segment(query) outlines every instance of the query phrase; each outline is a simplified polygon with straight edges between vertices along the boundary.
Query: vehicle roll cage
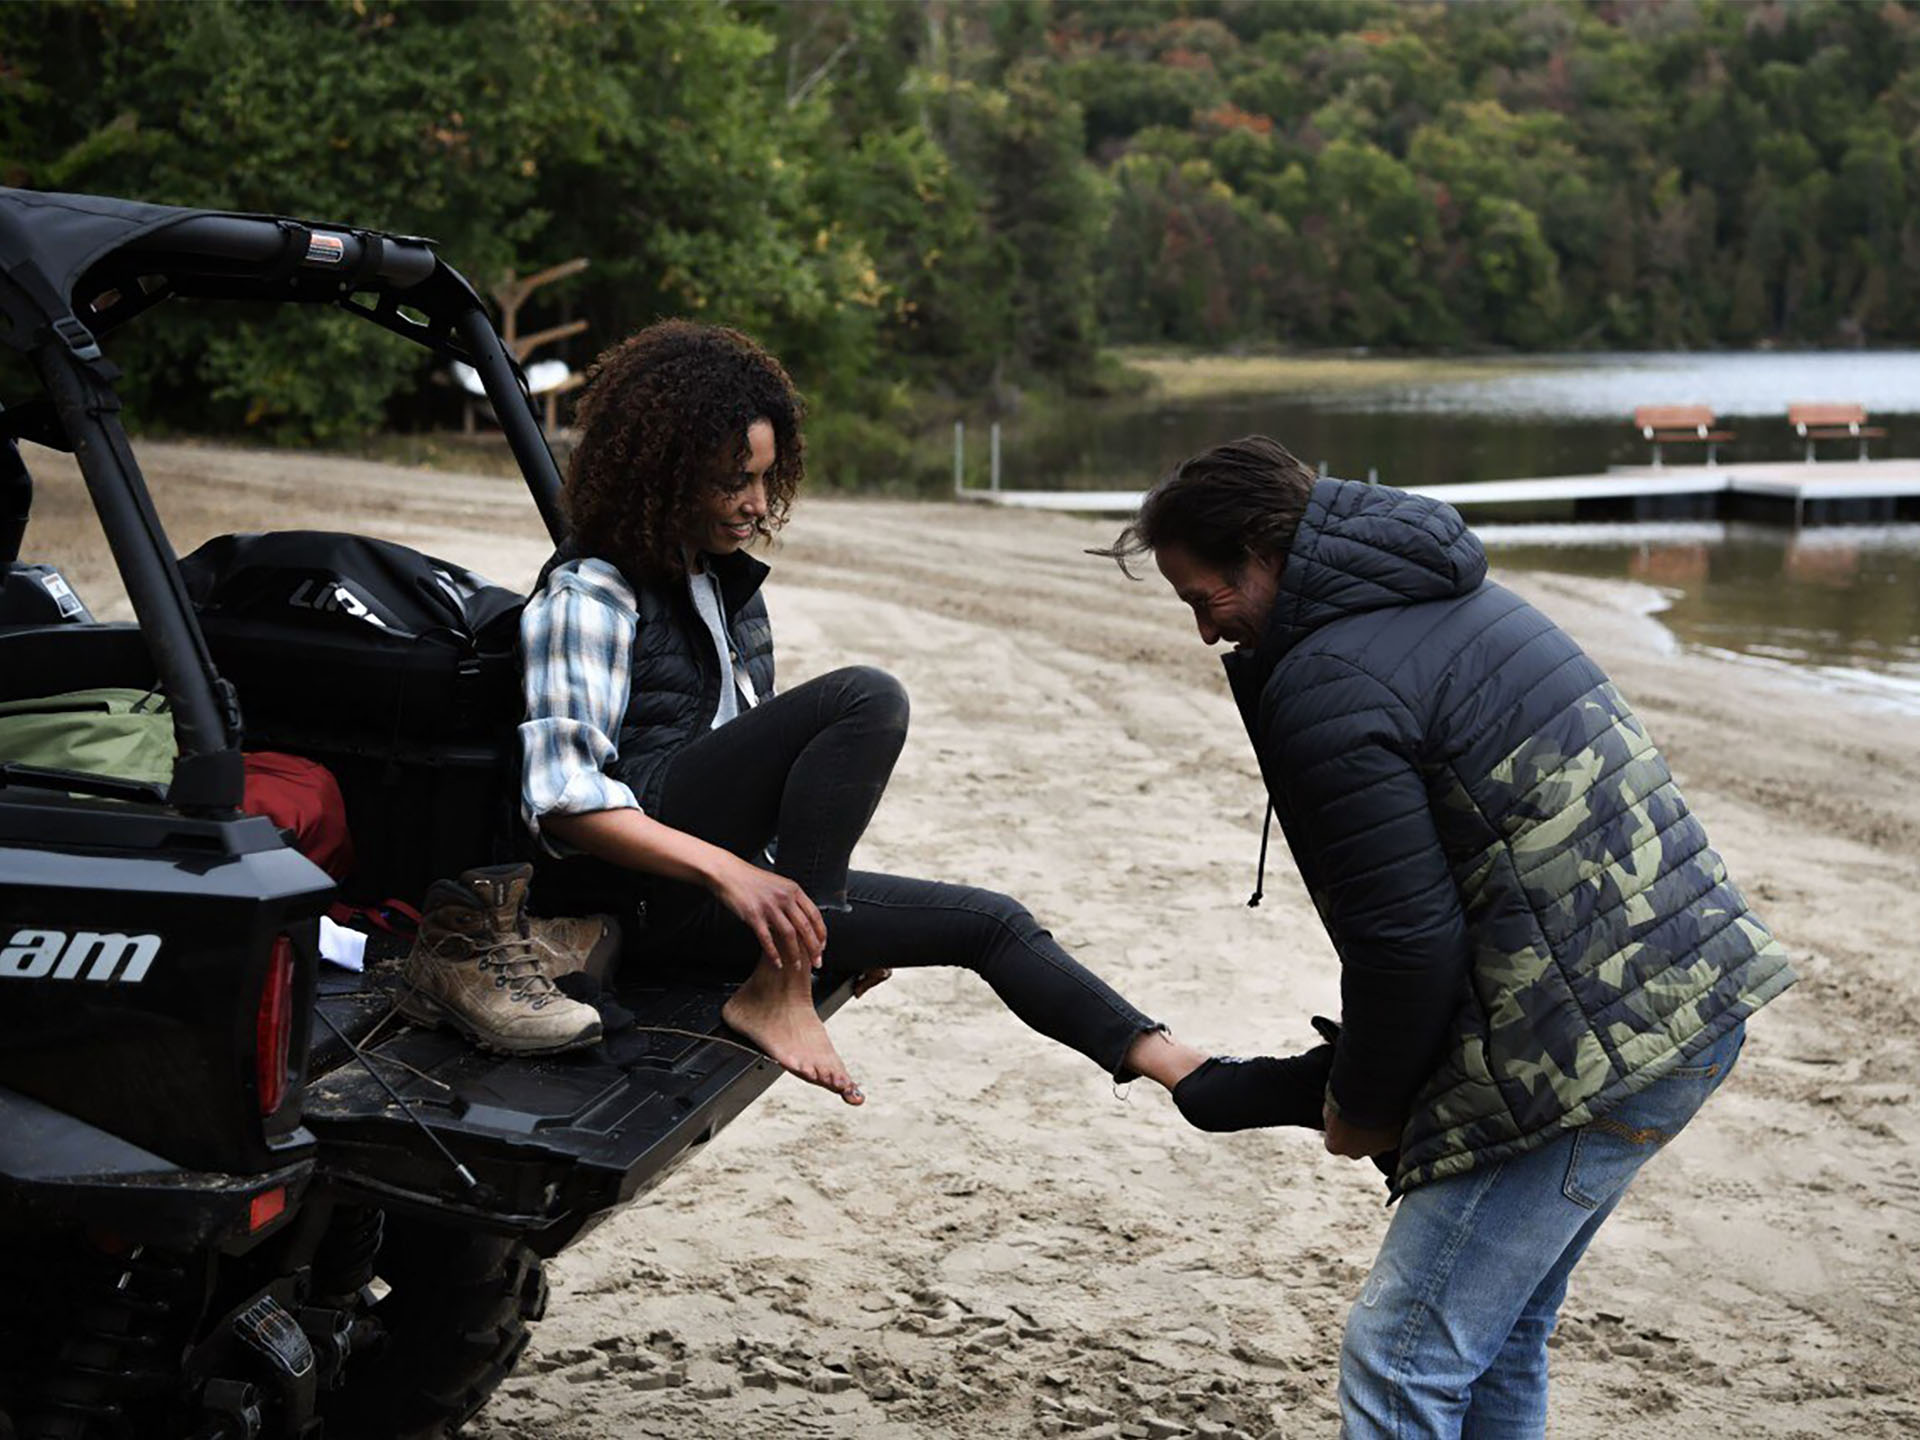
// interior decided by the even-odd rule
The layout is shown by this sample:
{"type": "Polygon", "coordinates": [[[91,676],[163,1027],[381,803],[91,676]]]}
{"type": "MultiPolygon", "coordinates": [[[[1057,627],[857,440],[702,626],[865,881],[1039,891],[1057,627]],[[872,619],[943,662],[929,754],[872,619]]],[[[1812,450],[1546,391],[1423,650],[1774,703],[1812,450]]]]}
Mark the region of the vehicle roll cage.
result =
{"type": "Polygon", "coordinates": [[[0,343],[29,355],[42,379],[46,397],[0,410],[0,460],[20,474],[14,442],[22,438],[75,454],[173,713],[179,750],[167,803],[190,814],[237,811],[243,794],[239,710],[233,691],[218,675],[122,423],[113,381],[119,376],[97,341],[169,297],[331,304],[476,370],[549,534],[557,543],[564,535],[559,472],[539,424],[523,372],[498,335],[472,286],[423,239],[278,217],[167,209],[119,201],[0,190],[0,343]],[[33,253],[35,217],[91,245],[71,279],[59,267],[72,251],[33,253]]]}

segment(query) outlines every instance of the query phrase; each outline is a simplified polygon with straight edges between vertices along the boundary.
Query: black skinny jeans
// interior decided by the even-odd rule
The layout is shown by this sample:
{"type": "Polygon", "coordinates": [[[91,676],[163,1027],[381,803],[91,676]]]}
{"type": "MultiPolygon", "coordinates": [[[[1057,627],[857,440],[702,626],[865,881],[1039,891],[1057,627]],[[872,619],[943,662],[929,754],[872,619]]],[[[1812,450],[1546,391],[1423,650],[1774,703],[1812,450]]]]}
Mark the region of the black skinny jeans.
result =
{"type": "MultiPolygon", "coordinates": [[[[1122,1078],[1124,1055],[1137,1035],[1161,1028],[1066,953],[1024,907],[1006,895],[973,887],[847,869],[850,854],[874,813],[906,737],[908,698],[894,677],[871,667],[851,667],[829,673],[775,696],[688,743],[667,763],[653,817],[760,864],[772,846],[772,869],[798,883],[820,907],[828,927],[827,965],[845,973],[881,967],[957,966],[977,972],[1016,1016],[1031,1028],[1086,1055],[1108,1073],[1122,1078]]],[[[731,974],[746,973],[762,955],[757,937],[708,891],[696,886],[656,879],[650,884],[642,951],[663,963],[731,974]]]]}

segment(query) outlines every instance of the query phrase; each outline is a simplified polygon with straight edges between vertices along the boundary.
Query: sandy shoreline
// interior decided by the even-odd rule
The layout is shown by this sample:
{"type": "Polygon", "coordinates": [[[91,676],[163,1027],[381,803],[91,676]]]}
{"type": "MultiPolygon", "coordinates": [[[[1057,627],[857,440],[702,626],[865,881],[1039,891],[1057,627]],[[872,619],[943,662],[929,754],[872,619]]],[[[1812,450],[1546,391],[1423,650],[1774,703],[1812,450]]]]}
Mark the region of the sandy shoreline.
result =
{"type": "MultiPolygon", "coordinates": [[[[1338,1328],[1386,1223],[1377,1179],[1295,1132],[1205,1138],[1145,1089],[1122,1097],[1080,1058],[1024,1032],[971,975],[907,974],[842,1014],[834,1033],[871,1102],[856,1113],[788,1080],[650,1197],[554,1263],[555,1299],[525,1364],[469,1433],[484,1437],[967,1436],[1330,1433],[1338,1328]]],[[[1803,982],[1757,1020],[1739,1070],[1697,1123],[1649,1169],[1575,1278],[1554,1354],[1556,1436],[1896,1436],[1920,1429],[1919,1125],[1912,1104],[1920,1071],[1920,725],[1786,675],[1675,648],[1634,586],[1536,573],[1500,576],[1551,613],[1605,664],[1662,745],[1733,874],[1794,954],[1803,982]]],[[[1188,1039],[1234,1051],[1304,1048],[1307,1016],[1337,1004],[1335,959],[1283,854],[1270,864],[1265,905],[1247,910],[1263,795],[1217,664],[1198,646],[1182,607],[1080,551],[1110,538],[1114,524],[929,504],[807,499],[777,553],[770,597],[787,683],[852,660],[893,669],[914,696],[913,735],[859,863],[992,885],[1020,896],[1091,966],[1188,1039]]],[[[395,538],[523,586],[545,554],[531,505],[516,484],[339,461],[152,444],[140,449],[177,548],[223,530],[339,524],[395,538]]],[[[110,611],[111,576],[66,463],[33,450],[42,489],[26,558],[59,560],[96,611],[110,611]]]]}

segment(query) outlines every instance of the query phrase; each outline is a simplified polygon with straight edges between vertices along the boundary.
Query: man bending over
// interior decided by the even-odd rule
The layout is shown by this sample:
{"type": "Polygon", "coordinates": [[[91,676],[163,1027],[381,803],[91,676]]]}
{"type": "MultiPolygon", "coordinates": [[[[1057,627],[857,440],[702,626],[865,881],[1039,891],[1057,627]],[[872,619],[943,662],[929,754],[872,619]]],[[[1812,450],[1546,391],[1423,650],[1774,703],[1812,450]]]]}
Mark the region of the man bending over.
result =
{"type": "MultiPolygon", "coordinates": [[[[1149,551],[1209,645],[1230,642],[1224,664],[1283,834],[1341,961],[1342,1024],[1323,1098],[1326,1149],[1339,1156],[1381,1159],[1398,1205],[1372,1272],[1346,1324],[1339,1381],[1344,1430],[1349,1436],[1541,1435],[1546,1420],[1547,1344],[1573,1268],[1643,1163],[1690,1120],[1736,1062],[1748,1016],[1793,983],[1786,954],[1736,889],[1638,719],[1599,667],[1553,621],[1487,577],[1484,550],[1451,506],[1381,486],[1317,478],[1279,444],[1257,435],[1193,456],[1156,485],[1107,555],[1120,562],[1149,551]]],[[[1299,1098],[1281,1093],[1305,1067],[1270,1060],[1205,1066],[1190,1079],[1228,1127],[1287,1119],[1299,1098]]]]}

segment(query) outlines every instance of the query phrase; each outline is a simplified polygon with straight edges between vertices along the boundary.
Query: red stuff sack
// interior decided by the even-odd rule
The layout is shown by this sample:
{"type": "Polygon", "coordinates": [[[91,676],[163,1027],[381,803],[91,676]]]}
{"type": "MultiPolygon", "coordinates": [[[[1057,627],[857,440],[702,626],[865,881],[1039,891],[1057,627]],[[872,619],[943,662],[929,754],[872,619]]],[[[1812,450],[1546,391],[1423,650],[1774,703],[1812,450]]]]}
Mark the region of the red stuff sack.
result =
{"type": "Polygon", "coordinates": [[[295,847],[338,882],[354,869],[355,855],[340,787],[330,771],[315,761],[285,753],[262,751],[244,753],[245,783],[243,805],[245,812],[269,818],[279,829],[292,833],[295,847]]]}

